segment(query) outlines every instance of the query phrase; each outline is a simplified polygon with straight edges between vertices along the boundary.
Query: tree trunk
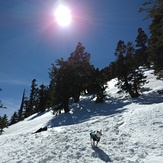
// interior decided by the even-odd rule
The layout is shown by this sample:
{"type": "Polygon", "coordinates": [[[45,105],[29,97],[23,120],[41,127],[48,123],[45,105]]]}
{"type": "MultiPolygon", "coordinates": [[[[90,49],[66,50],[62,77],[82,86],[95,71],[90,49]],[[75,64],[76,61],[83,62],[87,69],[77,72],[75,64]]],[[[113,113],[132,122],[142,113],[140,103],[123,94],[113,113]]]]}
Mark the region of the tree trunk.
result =
{"type": "Polygon", "coordinates": [[[130,95],[132,98],[136,98],[139,97],[139,93],[135,93],[131,90],[129,89],[128,91],[130,95]]]}
{"type": "Polygon", "coordinates": [[[68,113],[70,111],[69,106],[69,99],[70,98],[64,100],[64,109],[65,113],[68,113]]]}
{"type": "Polygon", "coordinates": [[[125,79],[126,89],[127,87],[127,92],[130,94],[131,98],[136,98],[140,95],[139,94],[136,90],[136,93],[133,92],[131,86],[128,84],[127,77],[125,79]]]}
{"type": "Polygon", "coordinates": [[[78,94],[75,94],[73,98],[74,98],[74,102],[76,103],[79,102],[80,97],[80,93],[76,93],[78,94]]]}

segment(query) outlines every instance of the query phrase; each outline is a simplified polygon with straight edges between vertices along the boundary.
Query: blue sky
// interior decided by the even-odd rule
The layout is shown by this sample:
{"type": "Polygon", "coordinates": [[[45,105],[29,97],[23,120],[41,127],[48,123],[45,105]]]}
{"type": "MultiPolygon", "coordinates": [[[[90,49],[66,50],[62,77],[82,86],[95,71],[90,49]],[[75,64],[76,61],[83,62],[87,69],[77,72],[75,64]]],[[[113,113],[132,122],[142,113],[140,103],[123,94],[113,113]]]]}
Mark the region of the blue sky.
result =
{"type": "Polygon", "coordinates": [[[126,42],[130,41],[134,42],[137,35],[137,30],[140,26],[149,35],[148,27],[150,23],[150,20],[143,21],[143,20],[147,13],[138,13],[138,9],[141,7],[144,0],[95,0],[57,0],[2,0],[0,3],[0,88],[3,90],[0,93],[0,98],[7,109],[0,110],[0,115],[6,114],[10,116],[19,109],[24,88],[26,89],[27,96],[29,95],[31,82],[35,77],[37,84],[44,84],[48,85],[49,81],[48,73],[48,69],[55,60],[61,58],[67,59],[72,51],[73,52],[78,42],[80,42],[86,47],[85,51],[91,54],[91,62],[95,67],[102,68],[108,66],[110,62],[115,60],[114,54],[117,43],[120,39],[126,42]],[[54,12],[59,3],[63,3],[70,7],[72,15],[72,22],[70,26],[64,27],[59,26],[55,21],[54,12]]]}

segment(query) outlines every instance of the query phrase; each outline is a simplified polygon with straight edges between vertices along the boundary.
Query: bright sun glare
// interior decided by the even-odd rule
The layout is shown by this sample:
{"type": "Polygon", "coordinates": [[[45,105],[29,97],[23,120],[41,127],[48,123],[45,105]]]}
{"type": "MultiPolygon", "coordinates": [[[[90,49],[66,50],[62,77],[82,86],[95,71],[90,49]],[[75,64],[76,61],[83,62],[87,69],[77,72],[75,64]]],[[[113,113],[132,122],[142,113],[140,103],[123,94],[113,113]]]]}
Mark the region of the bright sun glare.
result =
{"type": "Polygon", "coordinates": [[[68,7],[61,5],[56,9],[55,13],[55,17],[57,22],[60,26],[66,26],[70,25],[71,21],[71,13],[68,7]]]}

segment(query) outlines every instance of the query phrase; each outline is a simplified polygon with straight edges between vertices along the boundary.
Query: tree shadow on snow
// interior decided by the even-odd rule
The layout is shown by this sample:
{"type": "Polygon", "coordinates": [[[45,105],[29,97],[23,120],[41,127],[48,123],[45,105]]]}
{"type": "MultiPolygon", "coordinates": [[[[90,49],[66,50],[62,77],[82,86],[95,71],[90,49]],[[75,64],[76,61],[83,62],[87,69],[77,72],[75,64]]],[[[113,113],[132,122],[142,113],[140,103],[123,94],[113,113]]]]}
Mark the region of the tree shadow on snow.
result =
{"type": "Polygon", "coordinates": [[[45,112],[41,113],[37,113],[31,116],[32,117],[27,120],[29,121],[39,117],[43,115],[50,110],[46,110],[45,112]]]}
{"type": "Polygon", "coordinates": [[[134,102],[141,104],[149,105],[150,104],[155,104],[163,102],[163,95],[161,95],[156,92],[152,92],[146,95],[141,95],[139,98],[133,99],[133,103],[134,102]]]}
{"type": "Polygon", "coordinates": [[[110,162],[112,162],[109,156],[101,149],[97,147],[93,147],[91,148],[95,151],[93,152],[92,153],[92,157],[98,158],[97,157],[101,159],[103,161],[107,163],[110,162]]]}
{"type": "Polygon", "coordinates": [[[121,99],[117,98],[109,97],[106,101],[105,103],[101,103],[101,104],[93,102],[93,97],[89,99],[87,98],[83,99],[79,102],[74,104],[74,103],[70,105],[71,111],[70,113],[62,114],[58,116],[56,116],[47,123],[47,126],[52,127],[53,127],[76,124],[81,123],[86,121],[92,117],[99,116],[113,116],[116,114],[117,114],[121,113],[125,111],[125,106],[134,102],[135,103],[147,105],[152,104],[163,102],[163,95],[160,95],[156,92],[152,92],[145,95],[145,94],[140,96],[140,97],[132,99],[127,97],[121,99]]]}
{"type": "Polygon", "coordinates": [[[71,111],[70,113],[62,114],[58,115],[60,116],[54,116],[54,118],[50,120],[47,124],[47,126],[51,127],[55,127],[69,125],[81,123],[86,121],[90,118],[96,116],[112,116],[116,114],[121,113],[125,110],[124,106],[127,105],[127,102],[123,102],[123,100],[111,98],[106,103],[98,104],[91,100],[85,99],[75,104],[70,105],[71,111]]]}

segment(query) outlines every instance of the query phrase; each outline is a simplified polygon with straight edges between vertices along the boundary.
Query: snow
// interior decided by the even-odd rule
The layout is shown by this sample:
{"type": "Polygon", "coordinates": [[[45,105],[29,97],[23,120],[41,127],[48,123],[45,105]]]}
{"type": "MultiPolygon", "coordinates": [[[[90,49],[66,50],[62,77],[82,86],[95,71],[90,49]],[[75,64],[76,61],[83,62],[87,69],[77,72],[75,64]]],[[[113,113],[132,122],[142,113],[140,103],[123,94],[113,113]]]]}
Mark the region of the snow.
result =
{"type": "Polygon", "coordinates": [[[62,114],[58,116],[54,116],[50,110],[42,114],[35,114],[20,122],[7,128],[4,133],[0,137],[0,163],[81,163],[107,163],[111,162],[116,163],[163,163],[163,95],[157,93],[157,91],[163,89],[163,85],[161,80],[156,80],[156,78],[153,74],[153,70],[147,70],[145,73],[149,82],[144,86],[142,94],[138,99],[131,99],[126,93],[117,93],[119,89],[115,87],[116,79],[111,80],[108,84],[108,87],[106,91],[107,95],[106,103],[100,104],[95,104],[93,96],[84,96],[79,103],[71,105],[71,112],[66,114],[62,114]],[[102,137],[97,147],[92,147],[90,141],[89,134],[90,130],[95,130],[97,129],[102,129],[103,133],[102,137]],[[38,133],[34,133],[35,131],[44,126],[48,126],[48,130],[38,133]]]}

